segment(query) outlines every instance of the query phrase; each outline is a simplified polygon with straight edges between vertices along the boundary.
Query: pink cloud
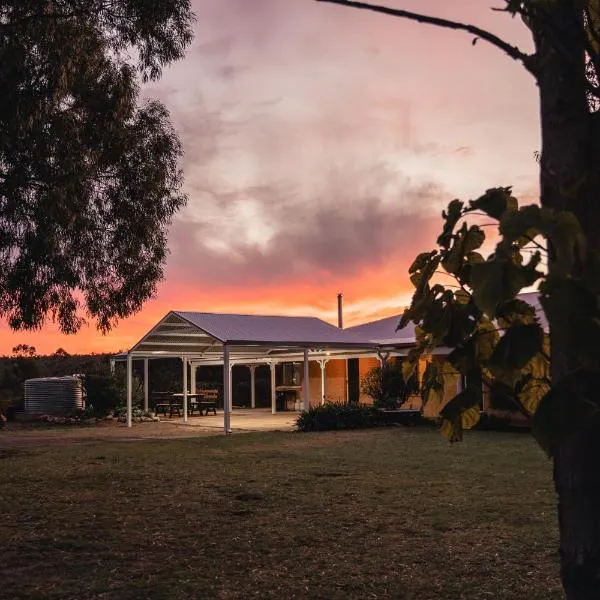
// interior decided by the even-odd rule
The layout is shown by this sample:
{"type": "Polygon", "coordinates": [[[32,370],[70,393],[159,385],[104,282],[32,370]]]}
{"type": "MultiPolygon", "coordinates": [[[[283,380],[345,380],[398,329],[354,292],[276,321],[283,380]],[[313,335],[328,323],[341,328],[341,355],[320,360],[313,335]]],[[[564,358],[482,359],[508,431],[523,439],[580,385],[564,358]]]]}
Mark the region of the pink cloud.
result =
{"type": "MultiPolygon", "coordinates": [[[[0,324],[0,354],[23,340],[48,353],[63,345],[68,351],[125,349],[169,309],[277,311],[282,314],[303,311],[334,317],[335,293],[344,291],[349,308],[358,307],[353,319],[392,312],[411,292],[406,270],[415,254],[434,245],[441,207],[452,197],[472,198],[490,186],[515,184],[515,192],[535,201],[538,167],[532,155],[539,146],[536,90],[528,75],[514,62],[480,41],[475,47],[468,35],[304,0],[196,0],[197,37],[186,59],[165,72],[162,81],[146,88],[145,93],[167,103],[186,150],[184,166],[190,205],[177,217],[171,229],[167,279],[160,287],[157,298],[103,339],[92,327],[68,339],[49,327],[38,333],[13,334],[0,324]]],[[[527,32],[521,23],[471,0],[389,0],[391,5],[476,23],[528,49],[527,32]]]]}

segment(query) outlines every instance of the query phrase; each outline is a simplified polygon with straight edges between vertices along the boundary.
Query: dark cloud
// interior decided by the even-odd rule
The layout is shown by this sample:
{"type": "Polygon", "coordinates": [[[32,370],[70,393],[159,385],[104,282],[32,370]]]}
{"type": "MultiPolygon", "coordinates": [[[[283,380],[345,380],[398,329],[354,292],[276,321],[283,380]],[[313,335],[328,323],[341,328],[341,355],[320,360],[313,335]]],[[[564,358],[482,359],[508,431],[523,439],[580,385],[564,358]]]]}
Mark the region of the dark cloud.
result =
{"type": "Polygon", "coordinates": [[[201,285],[265,285],[306,281],[318,284],[334,277],[351,276],[370,266],[374,267],[404,255],[409,262],[419,250],[429,248],[435,240],[432,231],[439,229],[440,217],[434,207],[444,193],[436,183],[413,184],[397,176],[402,185],[397,189],[397,202],[381,199],[386,194],[385,185],[361,194],[354,177],[348,177],[346,186],[340,181],[324,185],[320,194],[311,203],[280,188],[267,186],[244,191],[238,194],[223,194],[215,196],[224,216],[212,223],[177,220],[171,236],[172,257],[168,276],[171,281],[194,281],[201,285]],[[258,228],[262,219],[274,230],[262,246],[259,240],[245,237],[248,229],[258,228]],[[260,211],[250,223],[236,212],[241,204],[250,200],[260,211]],[[217,239],[222,236],[223,246],[216,249],[208,241],[217,239]]]}

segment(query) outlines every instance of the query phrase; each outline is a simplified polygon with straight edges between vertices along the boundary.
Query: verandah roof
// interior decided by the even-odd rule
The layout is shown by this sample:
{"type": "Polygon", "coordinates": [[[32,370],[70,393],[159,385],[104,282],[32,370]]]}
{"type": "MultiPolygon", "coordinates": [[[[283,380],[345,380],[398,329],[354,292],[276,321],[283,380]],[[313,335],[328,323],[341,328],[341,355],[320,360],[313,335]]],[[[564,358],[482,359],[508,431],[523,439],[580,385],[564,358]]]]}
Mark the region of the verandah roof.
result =
{"type": "Polygon", "coordinates": [[[308,349],[311,354],[355,354],[372,353],[376,351],[375,345],[364,337],[347,330],[342,330],[315,317],[297,317],[227,314],[172,311],[145,335],[129,352],[134,355],[155,358],[170,356],[185,356],[194,361],[203,363],[222,360],[224,346],[228,345],[233,358],[293,358],[308,349]]]}

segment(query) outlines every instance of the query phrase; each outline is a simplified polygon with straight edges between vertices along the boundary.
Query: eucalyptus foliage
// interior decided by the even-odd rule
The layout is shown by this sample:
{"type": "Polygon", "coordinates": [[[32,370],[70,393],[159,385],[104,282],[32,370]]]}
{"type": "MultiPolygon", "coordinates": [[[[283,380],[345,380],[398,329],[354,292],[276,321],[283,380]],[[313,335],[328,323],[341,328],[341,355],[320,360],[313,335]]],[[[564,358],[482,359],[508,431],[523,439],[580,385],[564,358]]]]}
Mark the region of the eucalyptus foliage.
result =
{"type": "Polygon", "coordinates": [[[159,78],[163,67],[181,58],[192,37],[192,14],[189,0],[8,0],[0,4],[0,236],[0,313],[14,329],[39,329],[48,317],[54,318],[63,332],[76,332],[87,314],[106,332],[116,320],[135,312],[153,293],[163,274],[167,228],[175,212],[185,204],[179,165],[183,149],[161,102],[141,99],[141,81],[159,78]]]}

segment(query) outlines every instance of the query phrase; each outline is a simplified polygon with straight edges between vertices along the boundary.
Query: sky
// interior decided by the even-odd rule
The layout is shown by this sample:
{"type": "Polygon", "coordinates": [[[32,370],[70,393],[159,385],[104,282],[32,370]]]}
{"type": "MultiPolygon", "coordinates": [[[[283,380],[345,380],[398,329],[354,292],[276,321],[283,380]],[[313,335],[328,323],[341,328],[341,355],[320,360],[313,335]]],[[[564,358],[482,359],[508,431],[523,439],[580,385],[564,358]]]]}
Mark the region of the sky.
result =
{"type": "MultiPolygon", "coordinates": [[[[471,199],[491,187],[510,185],[524,202],[538,199],[538,171],[534,155],[540,145],[537,89],[530,74],[501,51],[465,33],[441,29],[391,17],[305,0],[194,0],[196,37],[184,60],[166,69],[161,80],[145,87],[144,95],[164,101],[185,147],[183,167],[189,203],[171,223],[165,278],[154,297],[140,312],[119,323],[108,335],[101,335],[91,323],[74,336],[62,336],[51,322],[38,332],[10,332],[5,322],[0,321],[0,354],[8,354],[17,343],[33,344],[40,353],[53,353],[59,346],[71,353],[110,352],[129,348],[170,310],[318,316],[335,324],[337,292],[343,293],[346,326],[398,313],[410,301],[411,287],[406,271],[416,254],[433,248],[441,225],[440,212],[452,198],[471,199]]],[[[528,51],[532,49],[527,29],[520,21],[490,8],[505,4],[500,0],[388,0],[387,5],[480,25],[528,51]]]]}

